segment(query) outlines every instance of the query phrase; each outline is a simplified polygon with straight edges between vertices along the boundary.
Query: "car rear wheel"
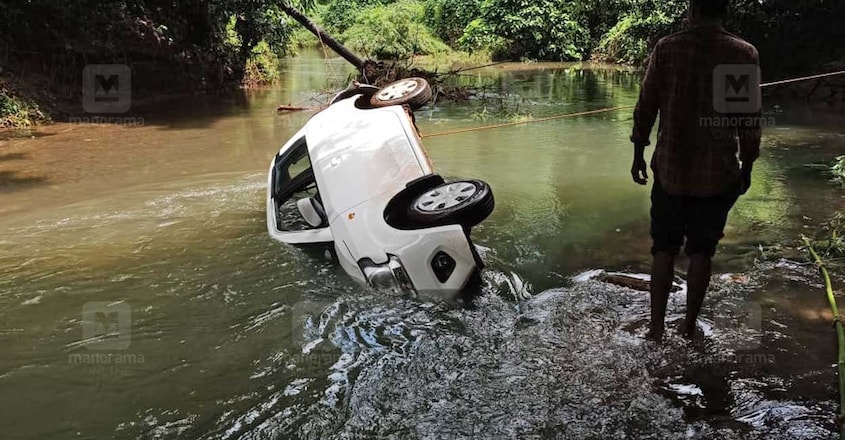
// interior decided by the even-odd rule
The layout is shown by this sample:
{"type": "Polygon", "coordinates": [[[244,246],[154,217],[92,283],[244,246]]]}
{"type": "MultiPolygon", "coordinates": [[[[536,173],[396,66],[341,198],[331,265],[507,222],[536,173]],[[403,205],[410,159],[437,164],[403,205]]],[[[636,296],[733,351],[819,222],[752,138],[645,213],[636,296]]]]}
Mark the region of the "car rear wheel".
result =
{"type": "Polygon", "coordinates": [[[409,105],[413,111],[423,107],[431,101],[433,94],[429,84],[424,78],[408,78],[388,84],[372,96],[370,103],[374,107],[384,107],[396,105],[409,105]]]}
{"type": "Polygon", "coordinates": [[[408,209],[407,217],[412,222],[429,226],[437,226],[451,224],[458,224],[466,228],[470,228],[482,222],[492,213],[495,203],[491,189],[486,183],[478,180],[465,180],[445,183],[422,193],[413,199],[408,209]]]}

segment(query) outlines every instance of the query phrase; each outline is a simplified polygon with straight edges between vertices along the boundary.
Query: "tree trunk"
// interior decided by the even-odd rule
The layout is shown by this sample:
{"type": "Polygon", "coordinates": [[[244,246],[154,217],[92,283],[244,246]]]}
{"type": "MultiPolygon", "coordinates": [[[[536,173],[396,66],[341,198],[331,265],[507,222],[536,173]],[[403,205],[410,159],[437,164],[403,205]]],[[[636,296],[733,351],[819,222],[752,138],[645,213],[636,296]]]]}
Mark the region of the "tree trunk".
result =
{"type": "Polygon", "coordinates": [[[333,37],[327,33],[315,23],[301,12],[295,8],[286,3],[282,3],[281,7],[287,14],[306,28],[316,36],[320,41],[328,46],[338,54],[356,67],[359,71],[363,70],[365,64],[364,60],[359,57],[344,46],[333,37]]]}

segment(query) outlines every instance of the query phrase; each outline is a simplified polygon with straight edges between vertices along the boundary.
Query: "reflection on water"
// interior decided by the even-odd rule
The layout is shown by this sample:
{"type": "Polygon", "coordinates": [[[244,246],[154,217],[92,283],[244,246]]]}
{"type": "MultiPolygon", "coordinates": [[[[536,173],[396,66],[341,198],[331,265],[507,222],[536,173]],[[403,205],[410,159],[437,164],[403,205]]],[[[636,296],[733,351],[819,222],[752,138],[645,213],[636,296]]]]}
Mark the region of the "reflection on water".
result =
{"type": "MultiPolygon", "coordinates": [[[[845,150],[841,126],[812,126],[790,111],[775,115],[779,125],[767,131],[751,194],[741,200],[731,217],[726,243],[716,263],[718,271],[739,274],[718,278],[704,310],[705,341],[696,349],[672,335],[663,349],[644,342],[648,296],[571,276],[596,267],[644,272],[648,263],[648,192],[628,181],[630,111],[426,139],[435,168],[448,177],[482,178],[492,184],[498,203],[493,216],[473,233],[490,270],[484,274],[486,293],[471,310],[386,296],[361,289],[328,260],[270,241],[264,226],[264,173],[275,150],[309,118],[309,113],[276,115],[275,106],[324,100],[323,87],[343,85],[349,72],[345,65],[310,56],[291,61],[284,85],[231,99],[178,101],[146,115],[143,127],[99,127],[59,124],[39,129],[34,138],[3,138],[0,147],[0,267],[0,431],[3,438],[438,438],[831,438],[835,429],[834,349],[824,300],[811,269],[785,260],[756,262],[761,248],[794,241],[807,224],[819,224],[842,204],[840,190],[810,164],[824,162],[845,150]],[[131,342],[127,350],[97,351],[86,348],[81,309],[89,304],[127,304],[131,310],[131,342]]],[[[631,71],[593,66],[539,64],[483,69],[454,80],[488,88],[470,103],[442,103],[416,115],[423,133],[509,121],[515,112],[536,117],[630,104],[636,99],[638,76],[631,71]]],[[[669,319],[678,320],[684,309],[684,293],[673,294],[669,319]]]]}

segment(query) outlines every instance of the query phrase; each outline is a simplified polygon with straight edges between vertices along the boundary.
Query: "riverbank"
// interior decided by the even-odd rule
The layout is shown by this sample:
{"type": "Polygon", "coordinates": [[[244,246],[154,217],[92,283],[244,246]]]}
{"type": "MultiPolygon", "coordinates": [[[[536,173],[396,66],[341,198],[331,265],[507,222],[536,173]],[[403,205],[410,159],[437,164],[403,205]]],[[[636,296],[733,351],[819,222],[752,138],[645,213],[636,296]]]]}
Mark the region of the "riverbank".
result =
{"type": "MultiPolygon", "coordinates": [[[[94,115],[83,112],[81,87],[69,84],[61,86],[49,82],[46,78],[13,76],[8,74],[0,75],[0,130],[27,129],[52,122],[81,122],[94,120],[107,121],[109,116],[132,117],[160,107],[163,102],[178,100],[190,96],[202,96],[212,99],[238,96],[251,91],[277,87],[285,74],[284,62],[291,62],[297,57],[284,59],[265,58],[250,68],[254,73],[248,76],[249,80],[237,87],[218,89],[211,93],[199,91],[180,92],[172,89],[158,93],[152,90],[132,94],[132,112],[126,115],[94,115]]],[[[597,62],[492,62],[488,54],[450,53],[416,56],[406,60],[391,62],[403,68],[419,68],[452,80],[447,83],[450,90],[462,89],[465,93],[452,93],[456,96],[470,97],[480,90],[485,94],[497,95],[504,91],[492,84],[477,81],[479,67],[489,71],[509,72],[567,68],[578,70],[607,69],[620,72],[637,73],[642,71],[632,65],[597,62]]],[[[845,112],[845,77],[835,77],[769,88],[764,93],[765,101],[776,109],[792,106],[817,108],[825,118],[832,112],[845,112]]],[[[334,69],[345,64],[326,48],[300,49],[300,56],[325,58],[326,68],[334,69]]],[[[321,86],[339,89],[345,87],[345,82],[341,81],[321,86]]],[[[340,70],[350,72],[347,79],[352,77],[351,66],[345,66],[340,70]]]]}
{"type": "Polygon", "coordinates": [[[56,100],[55,96],[32,84],[20,79],[16,79],[9,75],[0,75],[0,129],[16,129],[27,128],[52,121],[56,111],[54,104],[56,100]]]}
{"type": "MultiPolygon", "coordinates": [[[[106,120],[112,117],[132,117],[158,107],[164,102],[182,99],[191,96],[201,96],[212,99],[218,97],[224,100],[256,90],[262,90],[278,86],[285,73],[284,63],[297,57],[279,58],[265,45],[259,44],[247,63],[245,76],[239,84],[230,84],[210,89],[191,87],[174,87],[170,84],[162,84],[162,88],[156,88],[153,82],[145,81],[142,89],[133,86],[131,97],[131,111],[127,114],[93,114],[85,112],[83,106],[83,87],[79,82],[67,83],[59,82],[38,74],[15,75],[8,72],[0,73],[0,130],[30,129],[47,123],[82,121],[95,119],[106,120]]],[[[405,60],[390,61],[386,63],[409,69],[413,67],[441,73],[484,65],[490,62],[489,55],[481,53],[473,54],[450,51],[443,53],[415,56],[405,60]]],[[[327,68],[336,69],[337,55],[327,47],[299,47],[298,56],[325,58],[327,68]]],[[[327,83],[321,87],[345,87],[345,85],[327,83]]],[[[340,70],[349,71],[349,65],[340,70]]]]}

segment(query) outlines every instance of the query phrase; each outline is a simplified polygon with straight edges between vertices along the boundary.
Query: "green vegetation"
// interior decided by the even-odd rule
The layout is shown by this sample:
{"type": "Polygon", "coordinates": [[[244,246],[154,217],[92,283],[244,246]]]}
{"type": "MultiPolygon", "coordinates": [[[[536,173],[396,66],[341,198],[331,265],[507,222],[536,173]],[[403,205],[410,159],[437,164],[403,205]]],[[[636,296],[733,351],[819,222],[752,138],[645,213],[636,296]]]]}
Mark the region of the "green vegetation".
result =
{"type": "Polygon", "coordinates": [[[251,53],[246,62],[244,76],[241,82],[247,86],[267,85],[272,84],[280,80],[280,67],[281,61],[278,55],[265,40],[261,40],[251,51],[251,53]]]}
{"type": "Polygon", "coordinates": [[[447,45],[433,35],[432,31],[423,23],[425,15],[424,3],[412,1],[399,1],[391,4],[369,6],[362,9],[351,17],[348,28],[340,34],[340,39],[352,50],[368,57],[384,59],[400,59],[418,55],[428,55],[451,51],[447,45]]]}
{"type": "Polygon", "coordinates": [[[639,64],[647,58],[651,47],[659,37],[669,34],[680,29],[682,17],[686,13],[687,5],[686,0],[670,0],[652,3],[642,2],[624,16],[602,36],[596,49],[597,57],[604,61],[631,64],[639,64]]]}
{"type": "Polygon", "coordinates": [[[569,6],[576,4],[550,0],[534,1],[506,0],[488,0],[481,3],[481,17],[471,21],[459,43],[472,50],[487,49],[492,51],[495,58],[506,59],[582,60],[589,48],[589,32],[569,6]]]}
{"type": "Polygon", "coordinates": [[[26,98],[20,97],[20,95],[0,81],[0,128],[25,128],[41,122],[49,121],[49,117],[37,104],[26,98]]]}
{"type": "MultiPolygon", "coordinates": [[[[637,65],[643,64],[657,39],[682,29],[689,0],[324,0],[311,12],[315,20],[346,44],[365,54],[387,58],[406,58],[412,55],[439,53],[448,50],[490,54],[493,59],[571,61],[590,59],[637,65]]],[[[845,60],[845,47],[833,43],[845,39],[845,30],[836,24],[845,14],[845,3],[837,0],[734,0],[727,27],[758,46],[764,71],[779,76],[814,71],[826,63],[845,60]],[[784,61],[782,53],[793,54],[784,61]]]]}
{"type": "MultiPolygon", "coordinates": [[[[825,262],[824,258],[818,253],[810,239],[804,237],[803,240],[805,244],[807,251],[818,268],[821,275],[824,281],[827,300],[832,314],[834,318],[834,325],[837,335],[837,353],[838,379],[840,403],[839,420],[845,419],[845,328],[836,299],[832,283],[832,279],[825,262]]],[[[840,439],[845,440],[845,429],[840,423],[840,439]]]]}
{"type": "MultiPolygon", "coordinates": [[[[347,47],[363,56],[384,59],[408,59],[422,55],[445,59],[466,57],[505,60],[550,60],[555,61],[596,60],[637,65],[642,64],[657,39],[682,28],[688,0],[145,0],[82,0],[59,2],[52,0],[16,0],[0,3],[0,57],[3,76],[46,84],[47,90],[77,104],[83,66],[91,64],[130,64],[133,74],[133,90],[154,92],[215,91],[239,85],[265,85],[279,80],[279,60],[299,47],[316,46],[320,42],[285,14],[285,5],[297,7],[347,47]]],[[[845,46],[835,43],[845,40],[845,28],[837,24],[845,15],[845,2],[838,0],[735,0],[728,27],[758,46],[765,75],[770,78],[817,71],[822,65],[845,61],[845,46]]],[[[3,120],[38,120],[35,102],[3,95],[3,120]],[[22,115],[34,111],[32,118],[8,115],[22,115]]]]}
{"type": "MultiPolygon", "coordinates": [[[[133,72],[133,88],[160,91],[217,90],[238,84],[247,74],[248,61],[254,58],[252,73],[259,72],[268,65],[268,50],[277,57],[286,55],[289,40],[294,27],[275,0],[117,0],[106,2],[95,0],[78,0],[70,2],[58,2],[50,0],[0,2],[0,57],[14,74],[41,75],[57,86],[80,83],[84,65],[118,63],[131,65],[133,72]]],[[[312,0],[293,1],[296,6],[308,9],[312,0]]]]}
{"type": "Polygon", "coordinates": [[[834,164],[832,164],[831,171],[834,176],[835,180],[841,183],[845,184],[845,156],[839,156],[835,158],[834,164]]]}
{"type": "MultiPolygon", "coordinates": [[[[837,359],[839,402],[839,420],[845,420],[845,325],[836,298],[832,282],[832,270],[842,270],[842,259],[845,253],[845,214],[837,213],[824,228],[822,238],[811,239],[805,236],[802,237],[804,248],[809,255],[811,261],[818,269],[824,283],[826,296],[833,318],[833,322],[837,337],[837,359]]],[[[840,423],[840,439],[845,440],[845,428],[840,423]]]]}

